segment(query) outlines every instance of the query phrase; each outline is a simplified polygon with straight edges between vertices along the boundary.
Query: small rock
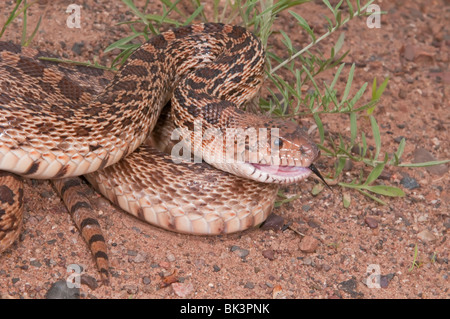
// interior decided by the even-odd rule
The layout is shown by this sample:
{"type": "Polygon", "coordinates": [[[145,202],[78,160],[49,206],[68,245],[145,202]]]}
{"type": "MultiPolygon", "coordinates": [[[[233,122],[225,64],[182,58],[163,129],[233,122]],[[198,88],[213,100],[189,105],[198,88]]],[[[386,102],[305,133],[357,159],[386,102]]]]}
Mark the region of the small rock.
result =
{"type": "Polygon", "coordinates": [[[44,191],[40,193],[40,196],[44,198],[50,198],[55,194],[51,191],[44,191]]]}
{"type": "Polygon", "coordinates": [[[86,274],[82,274],[80,277],[80,280],[81,284],[87,285],[89,288],[93,289],[93,290],[97,288],[98,286],[97,280],[93,277],[86,274]]]}
{"type": "Polygon", "coordinates": [[[133,294],[133,295],[137,293],[138,291],[138,287],[136,285],[128,284],[124,286],[123,286],[122,290],[124,290],[129,294],[133,294]]]}
{"type": "Polygon", "coordinates": [[[46,295],[46,299],[80,299],[80,289],[78,288],[72,287],[74,288],[69,288],[66,281],[65,280],[61,280],[56,282],[55,282],[48,291],[46,295]]]}
{"type": "Polygon", "coordinates": [[[312,265],[313,262],[311,258],[307,257],[303,259],[303,264],[308,266],[312,265]]]}
{"type": "Polygon", "coordinates": [[[284,218],[273,213],[269,215],[265,222],[261,225],[261,229],[266,230],[271,230],[276,231],[280,230],[284,223],[284,218]]]}
{"type": "Polygon", "coordinates": [[[31,265],[35,267],[40,268],[42,265],[39,261],[35,260],[31,260],[30,262],[30,266],[31,265]]]}
{"type": "Polygon", "coordinates": [[[270,260],[274,260],[275,258],[275,254],[273,250],[271,249],[267,249],[269,250],[264,250],[262,253],[262,255],[266,258],[270,260]]]}
{"type": "Polygon", "coordinates": [[[450,217],[448,218],[446,218],[444,222],[444,224],[443,224],[446,229],[450,229],[450,217]]]}
{"type": "Polygon", "coordinates": [[[400,143],[402,140],[403,139],[407,140],[406,139],[404,136],[397,136],[399,137],[395,137],[394,140],[396,143],[400,143]]]}
{"type": "Polygon", "coordinates": [[[350,159],[346,159],[343,169],[345,171],[351,171],[353,168],[353,163],[350,159]]]}
{"type": "Polygon", "coordinates": [[[167,260],[170,262],[176,261],[175,260],[175,256],[173,254],[169,253],[166,255],[167,260]]]}
{"type": "Polygon", "coordinates": [[[381,275],[380,278],[380,287],[383,288],[387,288],[389,284],[389,283],[393,278],[395,275],[395,273],[390,273],[392,274],[385,275],[381,275]]]}
{"type": "Polygon", "coordinates": [[[146,261],[147,257],[146,255],[140,252],[135,256],[136,257],[132,260],[136,263],[141,263],[146,261]]]}
{"type": "Polygon", "coordinates": [[[319,228],[320,226],[318,222],[313,219],[309,219],[307,222],[308,226],[310,226],[312,228],[319,228]]]}
{"type": "Polygon", "coordinates": [[[367,216],[366,218],[365,216],[365,222],[368,226],[368,227],[373,229],[378,227],[378,221],[375,219],[371,217],[367,216]]]}
{"type": "MultiPolygon", "coordinates": [[[[418,163],[431,161],[435,161],[437,160],[430,152],[423,148],[418,148],[414,151],[413,155],[413,159],[412,162],[414,163],[418,163]]],[[[443,175],[447,173],[449,169],[447,165],[445,164],[441,164],[439,165],[429,166],[425,168],[428,172],[434,175],[443,175]]]]}
{"type": "Polygon", "coordinates": [[[195,259],[194,262],[193,262],[196,267],[196,268],[200,269],[204,267],[206,264],[205,260],[200,258],[201,259],[195,259]]]}
{"type": "Polygon", "coordinates": [[[402,54],[405,59],[409,61],[413,61],[416,55],[416,48],[412,45],[407,45],[403,47],[402,47],[400,51],[401,51],[400,53],[402,54]]]}
{"type": "Polygon", "coordinates": [[[213,271],[216,272],[220,271],[222,269],[217,265],[213,265],[213,271]]]}
{"type": "Polygon", "coordinates": [[[427,230],[424,230],[417,235],[419,239],[423,240],[421,241],[430,242],[436,240],[436,236],[431,232],[427,230]]]}
{"type": "Polygon", "coordinates": [[[240,258],[245,259],[245,257],[247,257],[249,253],[249,250],[243,249],[238,246],[232,246],[230,250],[240,257],[240,258]]]}
{"type": "Polygon", "coordinates": [[[142,279],[142,283],[145,285],[149,285],[151,283],[151,279],[147,276],[144,276],[142,279]]]}
{"type": "Polygon", "coordinates": [[[308,212],[311,208],[311,206],[306,204],[302,206],[302,210],[306,212],[308,212]]]}
{"type": "Polygon", "coordinates": [[[398,95],[399,98],[404,99],[407,97],[407,90],[403,89],[400,89],[398,95]]]}
{"type": "Polygon", "coordinates": [[[165,269],[169,269],[171,267],[169,262],[163,261],[159,263],[159,266],[165,269]]]}
{"type": "Polygon", "coordinates": [[[132,256],[137,256],[138,252],[134,250],[127,250],[127,255],[132,256]]]}
{"type": "Polygon", "coordinates": [[[300,250],[307,253],[311,253],[315,251],[317,249],[319,242],[318,240],[310,236],[305,236],[302,240],[300,244],[300,250]]]}
{"type": "Polygon", "coordinates": [[[349,293],[352,298],[361,297],[363,296],[363,294],[359,292],[356,291],[357,286],[357,282],[355,278],[353,277],[352,279],[339,283],[339,288],[348,293],[349,293]]]}
{"type": "Polygon", "coordinates": [[[57,239],[51,239],[53,240],[48,240],[47,243],[49,245],[51,245],[55,244],[56,240],[57,239]]]}
{"type": "Polygon", "coordinates": [[[182,298],[186,298],[187,296],[193,292],[194,288],[192,283],[189,282],[185,283],[187,282],[182,283],[176,282],[171,285],[173,290],[176,295],[182,298]]]}
{"type": "Polygon", "coordinates": [[[400,182],[405,188],[410,189],[420,188],[420,186],[416,180],[417,179],[412,178],[408,176],[407,176],[403,178],[402,178],[400,182]]]}
{"type": "Polygon", "coordinates": [[[244,286],[244,288],[251,289],[255,288],[254,287],[254,283],[252,282],[247,282],[244,286]]]}
{"type": "Polygon", "coordinates": [[[81,50],[84,46],[85,45],[84,42],[77,42],[73,44],[72,50],[73,52],[78,55],[81,55],[81,50]]]}

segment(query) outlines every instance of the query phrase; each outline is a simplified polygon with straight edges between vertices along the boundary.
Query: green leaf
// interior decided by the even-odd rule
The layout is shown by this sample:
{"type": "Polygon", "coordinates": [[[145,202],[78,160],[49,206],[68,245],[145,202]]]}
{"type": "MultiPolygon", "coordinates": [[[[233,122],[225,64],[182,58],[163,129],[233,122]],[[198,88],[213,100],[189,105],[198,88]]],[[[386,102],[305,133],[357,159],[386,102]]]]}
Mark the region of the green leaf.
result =
{"type": "Polygon", "coordinates": [[[313,196],[317,196],[324,188],[323,184],[319,183],[314,185],[311,191],[311,193],[313,196]]]}
{"type": "Polygon", "coordinates": [[[320,137],[320,144],[323,144],[325,138],[324,135],[324,130],[322,122],[318,114],[319,113],[314,113],[313,116],[314,119],[318,128],[319,133],[320,137]]]}
{"type": "Polygon", "coordinates": [[[404,149],[406,142],[405,138],[402,138],[402,139],[399,144],[397,151],[394,154],[394,158],[392,162],[391,160],[391,165],[399,165],[400,160],[402,155],[404,151],[404,149]]]}
{"type": "Polygon", "coordinates": [[[185,26],[191,24],[192,22],[199,14],[203,12],[204,5],[200,5],[192,14],[193,15],[189,16],[183,24],[185,26]]]}
{"type": "Polygon", "coordinates": [[[385,204],[387,203],[382,200],[360,189],[358,189],[358,191],[367,197],[368,197],[373,200],[383,205],[387,205],[385,204]]]}
{"type": "Polygon", "coordinates": [[[348,193],[344,192],[346,193],[343,193],[343,195],[342,199],[344,208],[348,208],[350,206],[351,202],[351,197],[348,193]]]}
{"type": "Polygon", "coordinates": [[[364,183],[364,185],[368,185],[370,184],[377,179],[384,169],[385,163],[380,163],[378,164],[377,164],[373,170],[372,170],[364,183]]]}
{"type": "Polygon", "coordinates": [[[334,53],[337,54],[341,49],[343,45],[345,38],[345,32],[342,32],[340,35],[333,48],[334,49],[334,53]]]}
{"type": "Polygon", "coordinates": [[[405,194],[403,190],[399,188],[391,186],[385,185],[376,185],[372,186],[366,186],[363,188],[374,193],[381,195],[393,197],[401,197],[405,196],[405,194]]]}
{"type": "Polygon", "coordinates": [[[104,51],[106,53],[115,49],[119,49],[122,50],[124,49],[124,45],[136,38],[145,34],[142,32],[138,32],[140,33],[133,34],[129,36],[118,40],[107,47],[104,51]]]}
{"type": "Polygon", "coordinates": [[[308,33],[314,43],[316,40],[315,34],[314,33],[310,27],[306,20],[296,13],[292,11],[288,11],[298,22],[301,27],[308,33]]]}
{"type": "Polygon", "coordinates": [[[370,120],[372,128],[372,131],[375,143],[376,150],[375,155],[372,159],[377,160],[381,149],[381,138],[378,125],[374,116],[370,115],[370,120]]]}
{"type": "Polygon", "coordinates": [[[356,113],[352,112],[350,114],[350,123],[351,139],[350,144],[352,144],[353,146],[355,139],[356,141],[357,133],[357,122],[356,113]]]}
{"type": "Polygon", "coordinates": [[[353,63],[350,70],[348,77],[347,83],[345,88],[344,93],[342,97],[341,102],[342,103],[346,100],[349,94],[351,87],[353,79],[355,67],[355,63],[353,63]]]}
{"type": "Polygon", "coordinates": [[[402,167],[425,167],[444,164],[450,162],[450,160],[442,160],[440,161],[433,161],[418,163],[408,163],[400,164],[397,166],[402,167]]]}

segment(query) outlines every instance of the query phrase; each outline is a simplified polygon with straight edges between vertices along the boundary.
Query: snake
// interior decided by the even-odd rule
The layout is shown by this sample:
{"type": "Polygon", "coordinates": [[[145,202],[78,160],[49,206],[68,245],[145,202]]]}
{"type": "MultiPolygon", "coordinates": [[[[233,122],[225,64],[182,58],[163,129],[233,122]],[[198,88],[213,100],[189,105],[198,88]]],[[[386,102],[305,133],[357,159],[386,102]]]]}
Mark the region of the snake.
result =
{"type": "Polygon", "coordinates": [[[292,121],[246,111],[246,103],[256,97],[264,81],[265,55],[263,45],[255,35],[243,27],[218,23],[201,23],[172,29],[151,38],[135,50],[117,72],[84,66],[55,63],[42,59],[50,54],[8,42],[0,42],[0,253],[11,246],[20,233],[23,211],[23,178],[48,179],[52,181],[93,254],[103,278],[108,278],[108,255],[104,237],[84,191],[87,185],[78,176],[83,176],[97,190],[116,205],[140,219],[164,229],[188,234],[211,235],[237,232],[262,224],[271,212],[280,185],[300,182],[313,173],[322,178],[314,164],[320,154],[319,149],[302,127],[292,121]]]}

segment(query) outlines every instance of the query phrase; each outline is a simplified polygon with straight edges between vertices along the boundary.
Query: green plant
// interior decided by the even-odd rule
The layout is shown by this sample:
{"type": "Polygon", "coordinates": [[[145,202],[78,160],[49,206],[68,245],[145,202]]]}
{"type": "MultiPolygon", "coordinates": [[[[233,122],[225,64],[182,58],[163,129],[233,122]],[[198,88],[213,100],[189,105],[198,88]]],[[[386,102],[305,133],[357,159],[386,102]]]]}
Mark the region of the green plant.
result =
{"type": "Polygon", "coordinates": [[[21,45],[24,46],[28,46],[31,42],[36,34],[39,28],[41,23],[42,17],[40,17],[31,35],[27,38],[27,9],[36,2],[29,3],[25,0],[17,0],[14,8],[8,17],[1,30],[0,31],[0,38],[2,37],[7,28],[11,23],[13,21],[19,16],[23,14],[22,26],[22,30],[21,45]],[[21,7],[22,2],[23,6],[21,7]]]}

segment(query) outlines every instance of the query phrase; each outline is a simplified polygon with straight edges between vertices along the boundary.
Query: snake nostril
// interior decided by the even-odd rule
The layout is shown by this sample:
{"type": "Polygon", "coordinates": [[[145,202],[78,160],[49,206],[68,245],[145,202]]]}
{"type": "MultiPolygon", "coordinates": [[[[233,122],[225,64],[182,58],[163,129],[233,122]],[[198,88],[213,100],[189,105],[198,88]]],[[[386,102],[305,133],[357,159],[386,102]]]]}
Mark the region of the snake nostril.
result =
{"type": "Polygon", "coordinates": [[[302,145],[303,146],[300,146],[299,150],[302,156],[303,156],[307,155],[308,151],[308,148],[306,146],[302,145]]]}

